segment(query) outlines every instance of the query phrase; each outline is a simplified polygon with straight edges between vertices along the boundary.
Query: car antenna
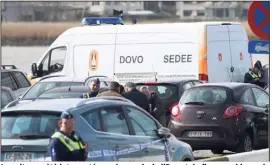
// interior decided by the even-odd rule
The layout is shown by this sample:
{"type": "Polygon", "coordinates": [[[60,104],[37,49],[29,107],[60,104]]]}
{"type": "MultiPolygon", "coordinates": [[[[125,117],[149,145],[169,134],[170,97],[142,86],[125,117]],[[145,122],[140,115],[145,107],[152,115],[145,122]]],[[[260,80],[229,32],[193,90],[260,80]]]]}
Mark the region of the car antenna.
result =
{"type": "Polygon", "coordinates": [[[154,70],[153,64],[152,63],[152,67],[155,79],[155,82],[157,82],[157,79],[156,74],[157,74],[154,70]]]}

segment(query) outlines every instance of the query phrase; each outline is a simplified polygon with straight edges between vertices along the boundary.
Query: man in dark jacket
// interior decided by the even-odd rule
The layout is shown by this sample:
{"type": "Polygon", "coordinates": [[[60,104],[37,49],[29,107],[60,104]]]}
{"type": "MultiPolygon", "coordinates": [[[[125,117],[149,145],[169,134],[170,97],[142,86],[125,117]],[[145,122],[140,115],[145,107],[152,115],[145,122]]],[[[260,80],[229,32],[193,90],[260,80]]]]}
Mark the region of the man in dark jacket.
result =
{"type": "Polygon", "coordinates": [[[265,82],[264,82],[262,70],[262,66],[260,61],[257,61],[254,65],[253,69],[251,69],[245,74],[244,79],[244,83],[249,83],[257,85],[263,88],[266,86],[265,82]]]}
{"type": "Polygon", "coordinates": [[[124,98],[125,98],[132,101],[134,103],[138,106],[147,111],[148,113],[149,111],[149,102],[147,96],[143,93],[136,89],[136,85],[134,83],[130,82],[126,83],[124,87],[126,92],[123,94],[124,98]]]}
{"type": "Polygon", "coordinates": [[[159,121],[162,126],[166,127],[165,110],[165,108],[162,101],[161,100],[157,95],[156,92],[152,91],[150,93],[150,97],[149,102],[151,105],[151,114],[155,119],[159,121]]]}
{"type": "Polygon", "coordinates": [[[104,96],[115,96],[122,97],[122,95],[120,93],[120,84],[118,82],[112,81],[114,82],[110,82],[109,86],[109,90],[98,94],[97,97],[104,96]]]}
{"type": "Polygon", "coordinates": [[[100,88],[100,81],[101,80],[97,79],[93,81],[89,84],[89,86],[91,90],[91,92],[89,93],[84,93],[79,97],[82,98],[87,98],[96,97],[98,95],[100,88]]]}

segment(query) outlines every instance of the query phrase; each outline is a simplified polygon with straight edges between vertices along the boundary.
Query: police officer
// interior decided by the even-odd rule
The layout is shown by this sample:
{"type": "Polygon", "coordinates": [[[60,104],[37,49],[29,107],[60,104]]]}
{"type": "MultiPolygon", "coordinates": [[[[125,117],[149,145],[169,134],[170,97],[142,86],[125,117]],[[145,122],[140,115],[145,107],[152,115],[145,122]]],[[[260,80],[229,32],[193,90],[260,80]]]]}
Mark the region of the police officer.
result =
{"type": "Polygon", "coordinates": [[[75,135],[74,126],[74,121],[73,116],[70,112],[66,111],[61,114],[60,120],[58,121],[59,131],[56,131],[51,137],[51,138],[49,146],[49,154],[51,157],[52,161],[85,161],[87,158],[87,156],[84,143],[82,140],[79,136],[75,135]]]}
{"type": "Polygon", "coordinates": [[[91,92],[89,93],[84,93],[79,97],[82,98],[87,98],[96,97],[98,95],[100,87],[100,81],[101,80],[97,79],[93,81],[92,81],[89,86],[91,90],[91,92]]]}
{"type": "Polygon", "coordinates": [[[264,88],[266,84],[265,83],[263,79],[263,75],[261,71],[262,71],[262,66],[260,61],[257,61],[254,65],[253,69],[251,69],[245,74],[244,79],[244,83],[249,83],[257,85],[263,88],[264,88]]]}

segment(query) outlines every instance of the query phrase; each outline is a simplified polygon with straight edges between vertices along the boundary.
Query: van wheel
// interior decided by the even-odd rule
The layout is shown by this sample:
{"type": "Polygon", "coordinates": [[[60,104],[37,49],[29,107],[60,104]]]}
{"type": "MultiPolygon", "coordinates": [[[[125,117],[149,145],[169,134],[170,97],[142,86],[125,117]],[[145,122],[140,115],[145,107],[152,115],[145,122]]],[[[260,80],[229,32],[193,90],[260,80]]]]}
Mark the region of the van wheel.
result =
{"type": "Polygon", "coordinates": [[[224,149],[213,149],[210,151],[214,154],[223,154],[224,149]]]}
{"type": "Polygon", "coordinates": [[[251,134],[245,133],[240,139],[239,144],[236,149],[236,152],[239,153],[244,152],[248,152],[252,151],[253,147],[253,143],[252,138],[250,135],[251,134]]]}

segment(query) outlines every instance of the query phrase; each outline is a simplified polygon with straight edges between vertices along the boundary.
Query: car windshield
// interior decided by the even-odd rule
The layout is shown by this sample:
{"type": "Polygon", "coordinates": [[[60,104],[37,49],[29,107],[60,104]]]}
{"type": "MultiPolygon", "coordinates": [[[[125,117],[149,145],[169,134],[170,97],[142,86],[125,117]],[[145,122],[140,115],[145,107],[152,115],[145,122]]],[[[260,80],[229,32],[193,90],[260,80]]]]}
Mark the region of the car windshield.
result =
{"type": "Polygon", "coordinates": [[[32,113],[17,112],[7,113],[2,113],[1,119],[2,131],[1,137],[4,139],[9,139],[28,138],[50,138],[52,134],[56,131],[57,127],[57,123],[59,119],[60,113],[40,113],[36,111],[32,113]]]}
{"type": "Polygon", "coordinates": [[[88,91],[84,92],[66,92],[54,93],[56,92],[52,93],[44,93],[39,96],[39,97],[43,97],[48,98],[46,97],[55,99],[68,98],[79,98],[83,93],[90,92],[88,91]]]}
{"type": "Polygon", "coordinates": [[[208,86],[206,87],[202,87],[192,88],[185,91],[182,96],[180,100],[180,104],[199,104],[223,104],[227,99],[227,90],[221,87],[214,87],[208,86]]]}
{"type": "Polygon", "coordinates": [[[83,83],[79,82],[37,82],[23,97],[22,99],[26,99],[35,98],[39,96],[43,93],[43,92],[56,87],[68,86],[72,85],[73,86],[82,86],[85,84],[82,82],[83,83]]]}
{"type": "Polygon", "coordinates": [[[170,84],[150,84],[146,85],[137,85],[137,89],[141,91],[145,90],[143,89],[148,89],[148,91],[153,91],[157,93],[159,98],[162,99],[178,99],[178,87],[174,85],[170,84]]]}

